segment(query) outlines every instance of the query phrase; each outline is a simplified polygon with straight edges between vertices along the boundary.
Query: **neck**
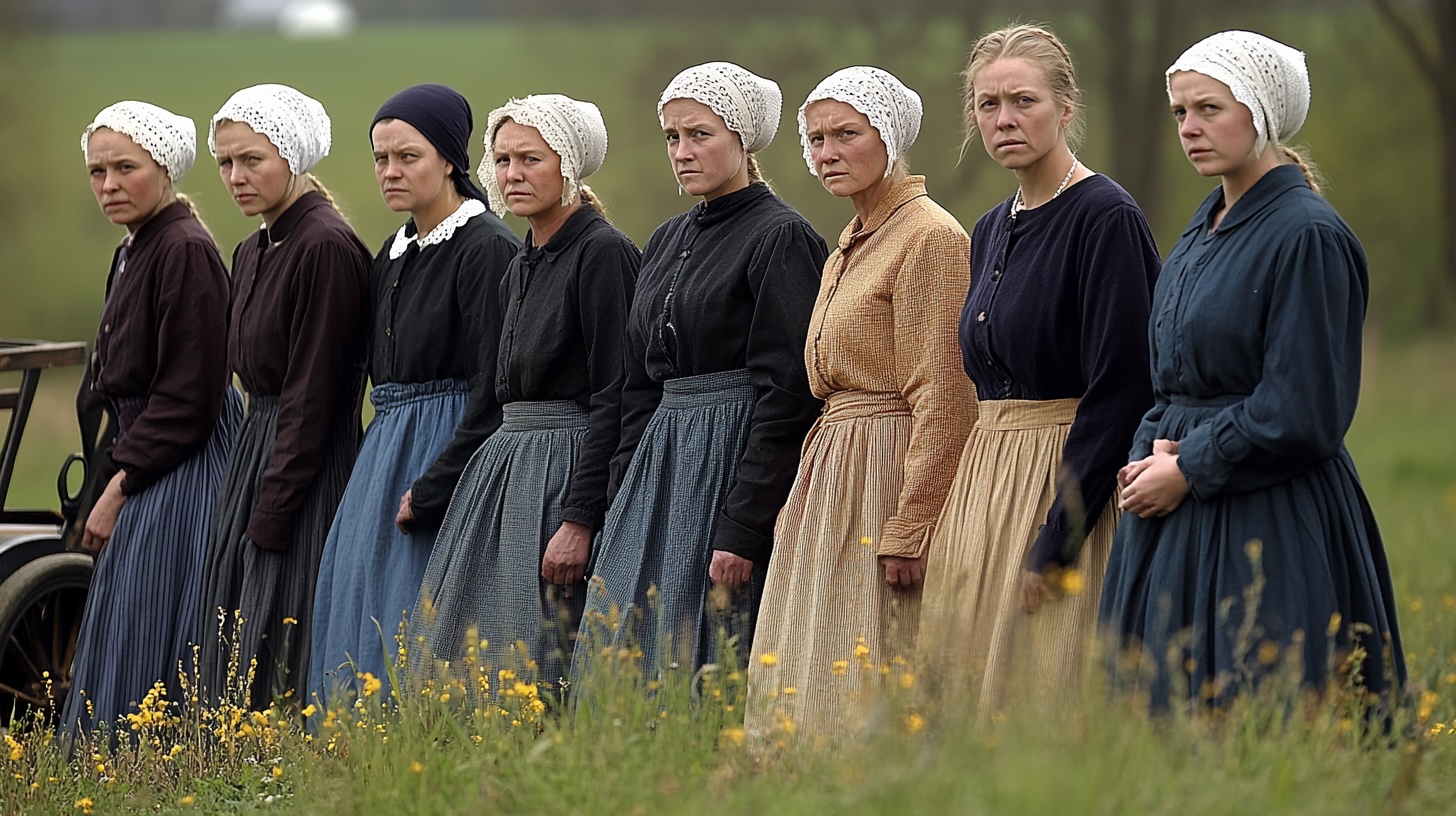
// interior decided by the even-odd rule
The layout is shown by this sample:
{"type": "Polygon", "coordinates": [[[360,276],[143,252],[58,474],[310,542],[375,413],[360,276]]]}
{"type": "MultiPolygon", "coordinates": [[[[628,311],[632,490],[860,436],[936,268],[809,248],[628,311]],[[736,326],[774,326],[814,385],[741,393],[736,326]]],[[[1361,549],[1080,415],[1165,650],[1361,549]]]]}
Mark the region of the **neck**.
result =
{"type": "Polygon", "coordinates": [[[531,232],[531,245],[537,247],[544,247],[575,211],[581,206],[580,202],[576,202],[570,205],[558,206],[547,212],[527,217],[531,232]]]}
{"type": "Polygon", "coordinates": [[[411,215],[415,223],[417,236],[423,238],[429,234],[460,207],[465,198],[452,188],[438,196],[430,205],[418,211],[411,211],[411,215]]]}
{"type": "Polygon", "coordinates": [[[1042,205],[1054,198],[1058,189],[1066,179],[1069,186],[1072,179],[1068,179],[1068,171],[1073,167],[1076,159],[1064,142],[1041,159],[1028,167],[1014,170],[1020,188],[1022,209],[1031,209],[1042,205]]]}
{"type": "Polygon", "coordinates": [[[885,195],[901,180],[893,173],[877,183],[850,196],[861,226],[866,225],[885,195]]]}
{"type": "Polygon", "coordinates": [[[300,198],[306,193],[314,189],[306,174],[294,177],[291,191],[279,203],[269,210],[261,214],[262,222],[265,229],[269,228],[300,198]]]}
{"type": "Polygon", "coordinates": [[[1263,151],[1237,170],[1221,177],[1224,199],[1224,205],[1219,215],[1219,219],[1266,174],[1275,167],[1283,163],[1274,145],[1270,142],[1263,151]]]}

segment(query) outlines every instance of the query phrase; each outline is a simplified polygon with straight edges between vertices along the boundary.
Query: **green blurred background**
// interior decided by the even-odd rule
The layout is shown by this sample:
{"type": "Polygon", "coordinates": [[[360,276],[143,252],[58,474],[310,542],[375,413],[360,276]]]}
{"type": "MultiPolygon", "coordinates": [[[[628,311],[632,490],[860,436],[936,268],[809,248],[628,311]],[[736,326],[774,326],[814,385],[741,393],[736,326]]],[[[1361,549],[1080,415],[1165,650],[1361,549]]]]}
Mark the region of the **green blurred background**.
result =
{"type": "MultiPolygon", "coordinates": [[[[199,125],[199,160],[179,186],[194,196],[225,254],[258,225],[231,205],[205,149],[207,119],[234,90],[260,82],[286,82],[323,101],[334,121],[334,152],[316,169],[368,245],[376,249],[403,219],[383,206],[373,179],[367,126],[377,105],[400,88],[426,80],[450,84],[472,100],[479,130],[487,112],[510,96],[557,91],[598,103],[611,133],[607,163],[591,180],[617,224],[641,245],[658,223],[694,203],[678,195],[655,117],[656,95],[676,71],[714,58],[735,61],[782,84],[786,104],[778,139],[760,158],[775,188],[832,241],[852,213],[849,204],[824,193],[802,163],[794,119],[796,106],[820,78],[847,64],[875,64],[890,70],[923,95],[926,111],[919,141],[908,155],[914,171],[926,174],[931,194],[970,227],[980,214],[1014,191],[1014,180],[973,143],[961,151],[959,72],[974,36],[1016,18],[1046,21],[1068,41],[1082,77],[1089,124],[1083,162],[1124,182],[1144,206],[1164,255],[1211,184],[1183,161],[1162,90],[1162,69],[1190,42],[1219,28],[1254,28],[1307,51],[1313,87],[1312,113],[1299,137],[1330,180],[1328,196],[1363,240],[1371,261],[1370,351],[1364,400],[1351,441],[1387,529],[1411,525],[1412,538],[1435,546],[1456,519],[1456,379],[1453,296],[1438,237],[1453,227],[1441,209],[1439,158],[1456,136],[1440,134],[1435,96],[1407,49],[1372,3],[1279,0],[1198,5],[1170,0],[1101,0],[1097,2],[798,2],[788,5],[749,0],[731,7],[657,2],[356,3],[361,24],[343,37],[290,39],[270,29],[218,30],[217,3],[0,0],[0,210],[8,244],[0,254],[0,336],[91,340],[112,249],[123,234],[99,213],[86,180],[77,137],[98,109],[119,99],[140,98],[192,117],[199,125]]],[[[48,374],[10,497],[10,506],[54,506],[54,473],[77,437],[70,405],[80,370],[48,374]]],[[[1426,0],[1395,4],[1425,34],[1426,0]]],[[[1444,587],[1456,585],[1449,562],[1423,578],[1444,587]]]]}

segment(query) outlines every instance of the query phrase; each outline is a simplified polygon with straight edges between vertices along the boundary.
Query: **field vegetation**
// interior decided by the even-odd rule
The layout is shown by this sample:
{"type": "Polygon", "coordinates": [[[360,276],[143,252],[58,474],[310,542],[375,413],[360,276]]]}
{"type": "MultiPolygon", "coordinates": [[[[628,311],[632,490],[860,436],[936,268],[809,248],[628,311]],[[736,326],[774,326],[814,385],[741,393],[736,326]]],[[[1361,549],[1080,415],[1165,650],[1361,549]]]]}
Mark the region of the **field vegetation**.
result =
{"type": "MultiPolygon", "coordinates": [[[[1450,814],[1456,808],[1456,690],[1456,368],[1449,293],[1440,288],[1433,220],[1437,192],[1427,167],[1437,149],[1427,97],[1374,15],[1354,4],[1319,16],[1272,13],[1241,21],[1307,49],[1314,82],[1314,109],[1301,137],[1333,182],[1330,197],[1364,241],[1371,258],[1372,292],[1363,396],[1349,442],[1384,533],[1394,576],[1414,688],[1390,740],[1338,706],[1287,718],[1278,702],[1261,701],[1215,721],[1181,717],[1149,722],[1095,690],[1070,713],[1049,717],[1014,709],[989,720],[973,719],[959,702],[923,705],[913,667],[892,665],[893,687],[872,727],[843,745],[816,748],[782,732],[759,741],[743,733],[741,670],[724,664],[696,703],[688,700],[688,677],[672,680],[647,703],[634,682],[631,652],[603,662],[605,692],[583,717],[562,716],[525,678],[481,671],[500,698],[462,709],[460,694],[437,688],[393,701],[370,695],[356,708],[330,712],[284,703],[264,714],[229,708],[177,717],[177,701],[152,700],[124,729],[137,748],[80,747],[70,755],[42,729],[18,727],[0,745],[0,815],[138,812],[459,813],[909,813],[1450,814]],[[1416,324],[1435,298],[1446,325],[1416,324]]],[[[201,125],[199,162],[181,186],[195,196],[225,251],[257,227],[232,208],[206,155],[206,120],[232,91],[260,81],[288,82],[324,101],[334,120],[335,151],[318,169],[369,246],[379,246],[402,219],[381,205],[370,170],[367,122],[385,97],[413,82],[446,81],[473,100],[479,127],[487,111],[510,95],[556,91],[599,102],[612,136],[607,164],[592,180],[617,224],[642,245],[656,223],[688,207],[667,170],[653,109],[658,91],[679,68],[709,58],[734,59],[782,82],[787,100],[781,134],[762,161],[776,187],[832,241],[851,212],[816,186],[799,157],[792,110],[817,80],[842,65],[875,60],[921,91],[928,107],[921,139],[909,157],[936,197],[967,225],[1014,189],[973,143],[959,165],[958,69],[972,33],[956,23],[932,29],[914,53],[878,53],[875,31],[853,24],[754,22],[715,31],[711,54],[697,32],[651,23],[535,24],[518,20],[502,25],[369,29],[337,42],[291,42],[260,34],[0,35],[0,98],[9,112],[0,128],[0,212],[9,227],[0,263],[0,335],[89,340],[100,308],[107,261],[120,234],[98,214],[84,179],[77,137],[96,110],[121,98],[142,98],[191,116],[201,125]]],[[[54,472],[77,438],[70,400],[80,372],[52,372],[32,421],[10,506],[54,506],[54,472]]],[[[1165,253],[1210,184],[1186,168],[1169,124],[1165,154],[1148,160],[1170,162],[1172,210],[1148,214],[1165,253]]],[[[1113,56],[1095,52],[1082,20],[1051,20],[1091,69],[1113,56]]],[[[1106,152],[1100,97],[1092,93],[1086,162],[1095,169],[1106,152]]]]}

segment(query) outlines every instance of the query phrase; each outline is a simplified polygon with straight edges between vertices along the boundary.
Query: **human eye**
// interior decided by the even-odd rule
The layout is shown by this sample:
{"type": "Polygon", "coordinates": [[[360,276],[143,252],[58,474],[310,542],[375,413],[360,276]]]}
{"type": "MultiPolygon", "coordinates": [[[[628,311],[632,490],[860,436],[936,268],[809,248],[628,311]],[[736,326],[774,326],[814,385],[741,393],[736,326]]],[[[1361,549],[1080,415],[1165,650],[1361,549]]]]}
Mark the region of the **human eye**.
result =
{"type": "Polygon", "coordinates": [[[1181,121],[1186,115],[1186,109],[1182,106],[1176,106],[1171,109],[1171,113],[1174,119],[1181,121]]]}
{"type": "Polygon", "coordinates": [[[988,110],[995,107],[995,101],[991,99],[984,99],[979,102],[977,107],[982,110],[988,110]]]}
{"type": "Polygon", "coordinates": [[[93,166],[88,168],[89,175],[94,177],[95,176],[104,175],[104,171],[101,167],[97,166],[93,166]]]}
{"type": "Polygon", "coordinates": [[[494,164],[498,166],[504,164],[509,164],[510,160],[509,156],[505,155],[498,155],[494,157],[494,164]]]}

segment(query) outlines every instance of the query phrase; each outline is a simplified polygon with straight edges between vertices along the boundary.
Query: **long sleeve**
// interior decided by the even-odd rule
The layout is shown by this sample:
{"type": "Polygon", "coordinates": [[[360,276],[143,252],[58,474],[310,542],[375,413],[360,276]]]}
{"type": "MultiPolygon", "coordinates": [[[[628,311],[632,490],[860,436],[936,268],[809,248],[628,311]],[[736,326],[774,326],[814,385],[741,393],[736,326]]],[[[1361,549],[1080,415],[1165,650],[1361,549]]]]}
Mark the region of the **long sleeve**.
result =
{"type": "Polygon", "coordinates": [[[601,528],[608,505],[608,491],[612,476],[612,461],[621,431],[625,328],[640,259],[637,249],[615,231],[603,231],[590,249],[585,250],[583,267],[577,271],[577,292],[581,335],[587,348],[587,370],[590,387],[588,426],[573,470],[563,510],[563,520],[578,523],[594,530],[601,528]]]}
{"type": "Polygon", "coordinates": [[[1062,470],[1054,502],[1027,557],[1026,568],[1040,573],[1053,563],[1063,568],[1075,562],[1086,535],[1094,526],[1116,487],[1116,472],[1123,465],[1142,416],[1153,403],[1148,354],[1152,287],[1160,266],[1151,235],[1140,213],[1129,205],[1109,211],[1085,234],[1080,275],[1080,363],[1086,387],[1063,447],[1062,470]]]}
{"type": "Polygon", "coordinates": [[[1353,239],[1326,225],[1311,225],[1283,239],[1269,290],[1261,377],[1252,393],[1225,408],[1179,441],[1179,463],[1195,499],[1206,502],[1222,495],[1265,488],[1306,470],[1338,453],[1355,411],[1360,378],[1362,330],[1367,292],[1363,254],[1353,239]]]}
{"type": "Polygon", "coordinates": [[[436,526],[442,522],[457,483],[469,461],[479,447],[501,425],[502,409],[495,393],[495,373],[502,318],[499,296],[501,279],[519,247],[501,235],[485,242],[464,257],[456,281],[457,301],[466,327],[460,353],[477,355],[476,371],[469,378],[470,390],[465,413],[452,438],[429,468],[412,484],[411,507],[417,525],[436,526]]]}
{"type": "Polygon", "coordinates": [[[765,561],[771,552],[774,522],[791,488],[803,439],[822,405],[810,392],[803,360],[808,325],[819,287],[819,276],[828,255],[821,238],[801,224],[791,223],[779,227],[763,243],[751,263],[749,278],[755,299],[746,357],[750,380],[757,394],[749,426],[745,448],[714,530],[712,549],[728,551],[752,561],[765,561]]]}
{"type": "Polygon", "coordinates": [[[160,260],[153,311],[156,318],[156,372],[149,386],[147,404],[110,454],[115,467],[127,472],[120,489],[128,497],[150,486],[194,455],[210,438],[223,403],[228,377],[226,337],[228,276],[216,249],[196,242],[184,242],[170,248],[160,260]]]}
{"type": "Polygon", "coordinates": [[[947,225],[935,225],[917,236],[896,276],[892,297],[894,365],[901,392],[911,408],[912,429],[904,463],[902,486],[894,514],[887,519],[875,547],[878,556],[923,557],[953,480],[957,463],[976,416],[975,389],[963,371],[957,336],[959,318],[969,285],[970,241],[964,232],[947,225]]]}
{"type": "MultiPolygon", "coordinates": [[[[662,384],[652,379],[646,367],[647,338],[640,333],[641,329],[634,321],[635,315],[631,313],[642,305],[636,302],[644,296],[643,289],[640,285],[635,291],[622,343],[623,355],[623,382],[620,402],[621,424],[620,437],[610,465],[609,501],[613,499],[647,425],[662,398],[662,384]]],[[[654,259],[663,251],[664,230],[660,227],[650,239],[643,252],[640,272],[645,273],[654,259]]],[[[639,274],[639,285],[645,275],[639,274]]]]}
{"type": "Polygon", "coordinates": [[[330,424],[342,416],[356,416],[362,378],[362,351],[352,339],[364,337],[366,260],[342,242],[321,242],[305,251],[291,286],[293,310],[290,316],[288,363],[279,397],[276,442],[262,476],[257,500],[245,535],[264,549],[285,550],[291,546],[293,522],[313,484],[335,431],[330,424]],[[355,412],[346,411],[349,400],[356,402],[355,412]]]}

